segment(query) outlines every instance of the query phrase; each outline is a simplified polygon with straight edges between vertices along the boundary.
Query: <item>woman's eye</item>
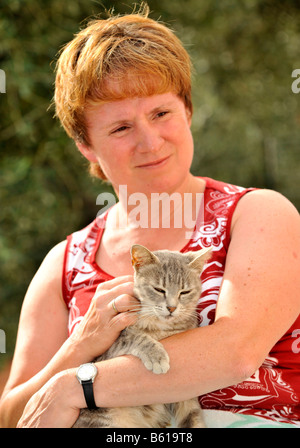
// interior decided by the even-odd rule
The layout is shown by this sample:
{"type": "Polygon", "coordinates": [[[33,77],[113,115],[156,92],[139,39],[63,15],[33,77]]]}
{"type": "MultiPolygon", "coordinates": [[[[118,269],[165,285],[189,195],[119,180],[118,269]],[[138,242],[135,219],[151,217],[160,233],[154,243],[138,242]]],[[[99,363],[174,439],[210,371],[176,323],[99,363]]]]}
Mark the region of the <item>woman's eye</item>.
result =
{"type": "Polygon", "coordinates": [[[115,134],[123,131],[129,128],[127,127],[129,126],[121,126],[121,127],[111,132],[113,134],[115,134]]]}
{"type": "Polygon", "coordinates": [[[165,290],[162,290],[164,289],[154,287],[154,290],[162,294],[165,294],[165,290]]]}
{"type": "Polygon", "coordinates": [[[169,113],[167,112],[169,111],[164,111],[157,113],[156,117],[159,118],[164,116],[169,113]]]}

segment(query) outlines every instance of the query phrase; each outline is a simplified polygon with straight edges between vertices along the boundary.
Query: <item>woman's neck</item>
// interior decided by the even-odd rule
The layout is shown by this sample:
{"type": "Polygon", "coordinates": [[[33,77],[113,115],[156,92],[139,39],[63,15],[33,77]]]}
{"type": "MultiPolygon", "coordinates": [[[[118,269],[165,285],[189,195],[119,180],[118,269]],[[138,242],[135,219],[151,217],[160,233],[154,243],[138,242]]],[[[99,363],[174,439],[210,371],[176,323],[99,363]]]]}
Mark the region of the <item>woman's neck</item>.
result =
{"type": "Polygon", "coordinates": [[[144,229],[153,230],[153,234],[157,234],[157,229],[170,229],[174,230],[179,229],[190,231],[193,229],[201,206],[205,187],[205,180],[190,175],[186,181],[176,191],[170,192],[154,192],[147,194],[140,192],[134,192],[129,194],[127,186],[120,186],[118,193],[119,197],[119,201],[112,212],[108,224],[113,225],[115,229],[125,230],[144,229]]]}

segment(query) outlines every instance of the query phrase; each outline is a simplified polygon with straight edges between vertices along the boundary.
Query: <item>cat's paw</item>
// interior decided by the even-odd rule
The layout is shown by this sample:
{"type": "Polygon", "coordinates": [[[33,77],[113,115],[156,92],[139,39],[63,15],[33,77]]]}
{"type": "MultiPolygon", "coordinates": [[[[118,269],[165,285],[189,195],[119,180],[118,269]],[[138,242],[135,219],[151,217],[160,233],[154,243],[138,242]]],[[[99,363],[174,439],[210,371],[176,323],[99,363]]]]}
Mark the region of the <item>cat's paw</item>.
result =
{"type": "Polygon", "coordinates": [[[168,355],[166,354],[167,355],[163,357],[159,360],[152,360],[148,359],[148,360],[144,362],[145,367],[150,371],[151,371],[156,374],[164,374],[168,371],[170,367],[168,355]]]}
{"type": "Polygon", "coordinates": [[[159,363],[154,363],[153,365],[152,372],[156,374],[164,374],[169,370],[170,366],[169,362],[167,361],[163,361],[159,363]]]}

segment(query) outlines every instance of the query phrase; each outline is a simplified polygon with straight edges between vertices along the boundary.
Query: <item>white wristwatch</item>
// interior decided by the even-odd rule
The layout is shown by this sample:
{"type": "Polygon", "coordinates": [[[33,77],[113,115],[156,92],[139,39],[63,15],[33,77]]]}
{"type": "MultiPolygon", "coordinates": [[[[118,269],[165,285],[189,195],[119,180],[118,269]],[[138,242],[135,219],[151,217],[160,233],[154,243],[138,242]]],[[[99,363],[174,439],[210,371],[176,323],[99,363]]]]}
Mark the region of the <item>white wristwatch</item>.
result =
{"type": "Polygon", "coordinates": [[[85,398],[88,409],[93,410],[97,409],[94,398],[93,383],[96,376],[98,372],[96,365],[93,363],[87,363],[79,366],[76,373],[76,376],[81,385],[82,385],[85,398]]]}

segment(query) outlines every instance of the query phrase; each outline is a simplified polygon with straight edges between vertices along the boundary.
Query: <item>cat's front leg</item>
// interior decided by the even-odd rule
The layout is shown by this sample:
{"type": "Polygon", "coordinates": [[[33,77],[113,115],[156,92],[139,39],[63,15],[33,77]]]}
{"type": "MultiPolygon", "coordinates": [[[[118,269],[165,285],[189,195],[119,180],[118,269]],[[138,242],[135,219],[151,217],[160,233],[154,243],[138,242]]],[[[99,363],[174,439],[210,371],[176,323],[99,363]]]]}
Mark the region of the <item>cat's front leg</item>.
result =
{"type": "Polygon", "coordinates": [[[161,343],[145,333],[141,334],[132,328],[129,328],[122,333],[112,348],[108,353],[108,357],[112,357],[129,354],[136,356],[141,360],[146,368],[156,374],[165,374],[169,369],[169,356],[161,343]]]}
{"type": "Polygon", "coordinates": [[[149,336],[144,336],[142,343],[133,349],[132,354],[140,358],[146,368],[156,374],[164,374],[168,371],[170,367],[168,354],[161,343],[155,340],[149,336]]]}

